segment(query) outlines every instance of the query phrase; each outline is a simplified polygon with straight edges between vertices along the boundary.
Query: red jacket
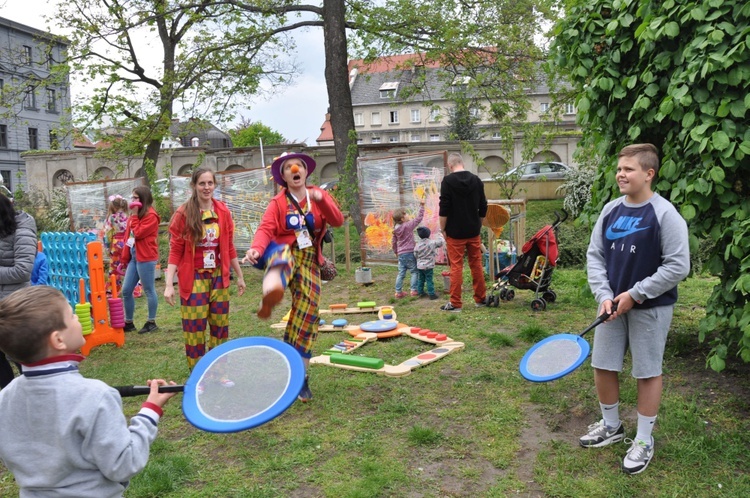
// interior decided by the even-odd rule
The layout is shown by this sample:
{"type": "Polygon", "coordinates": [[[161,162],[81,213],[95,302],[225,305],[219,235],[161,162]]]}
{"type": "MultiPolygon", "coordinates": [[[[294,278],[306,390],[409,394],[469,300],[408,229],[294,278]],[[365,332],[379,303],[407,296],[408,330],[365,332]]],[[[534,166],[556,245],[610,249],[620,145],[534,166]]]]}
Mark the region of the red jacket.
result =
{"type": "MultiPolygon", "coordinates": [[[[173,264],[177,266],[177,272],[180,298],[188,299],[191,293],[194,279],[195,263],[194,255],[195,251],[195,244],[184,237],[185,219],[184,205],[179,207],[172,217],[169,228],[170,236],[170,246],[168,264],[173,264]]],[[[214,209],[218,216],[220,239],[219,251],[224,288],[228,288],[230,284],[229,273],[231,260],[238,257],[234,243],[234,224],[229,210],[223,202],[213,199],[214,209]]]]}
{"type": "MultiPolygon", "coordinates": [[[[296,240],[296,235],[293,229],[286,229],[286,216],[288,212],[298,213],[296,209],[286,196],[286,188],[283,188],[271,201],[262,218],[260,225],[255,234],[251,247],[263,254],[271,241],[281,244],[293,244],[296,240]]],[[[326,191],[314,186],[307,186],[308,190],[316,190],[323,193],[323,198],[317,202],[311,202],[316,225],[312,236],[317,251],[318,263],[322,264],[324,260],[320,247],[328,224],[335,227],[342,226],[344,218],[335,199],[326,191]]],[[[306,206],[302,205],[306,200],[299,204],[305,212],[306,206]]]]}
{"type": "MultiPolygon", "coordinates": [[[[135,240],[136,253],[138,262],[143,262],[158,261],[159,257],[158,248],[158,229],[160,222],[160,217],[153,207],[150,207],[146,214],[141,218],[136,215],[129,216],[126,227],[125,234],[125,241],[129,240],[132,231],[135,240]]],[[[130,246],[124,245],[121,254],[121,261],[126,262],[130,261],[130,246]]]]}

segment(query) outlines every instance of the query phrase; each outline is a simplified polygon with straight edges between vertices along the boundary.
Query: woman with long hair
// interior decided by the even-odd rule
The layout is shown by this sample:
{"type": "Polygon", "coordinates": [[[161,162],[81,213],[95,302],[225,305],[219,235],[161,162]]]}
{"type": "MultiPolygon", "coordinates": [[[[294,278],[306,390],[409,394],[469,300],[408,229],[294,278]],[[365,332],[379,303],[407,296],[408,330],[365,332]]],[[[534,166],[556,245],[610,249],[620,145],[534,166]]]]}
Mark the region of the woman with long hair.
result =
{"type": "MultiPolygon", "coordinates": [[[[230,267],[234,270],[239,296],[243,295],[246,286],[234,243],[234,224],[231,213],[225,204],[212,196],[216,187],[216,178],[213,171],[205,168],[198,168],[193,173],[190,184],[192,190],[191,197],[177,209],[170,222],[170,246],[164,296],[168,304],[175,305],[174,277],[177,273],[183,332],[188,366],[191,370],[207,351],[227,341],[229,334],[229,301],[230,267]]],[[[231,387],[234,383],[224,376],[220,381],[224,386],[231,387]]]]}
{"type": "MultiPolygon", "coordinates": [[[[35,220],[29,214],[15,210],[12,201],[4,195],[0,193],[0,300],[19,289],[30,285],[31,276],[37,251],[37,229],[35,220]]],[[[6,386],[14,379],[14,373],[4,354],[0,353],[0,389],[6,386]]]]}
{"type": "Polygon", "coordinates": [[[137,332],[141,334],[156,331],[158,327],[155,322],[158,305],[158,298],[155,288],[155,269],[159,259],[158,244],[158,230],[160,218],[153,206],[153,197],[150,189],[145,186],[139,186],[133,189],[129,205],[130,211],[125,231],[125,242],[120,259],[122,265],[126,265],[122,287],[122,296],[125,314],[124,332],[135,330],[133,319],[135,304],[133,293],[139,279],[147,296],[148,312],[147,323],[137,332]]]}

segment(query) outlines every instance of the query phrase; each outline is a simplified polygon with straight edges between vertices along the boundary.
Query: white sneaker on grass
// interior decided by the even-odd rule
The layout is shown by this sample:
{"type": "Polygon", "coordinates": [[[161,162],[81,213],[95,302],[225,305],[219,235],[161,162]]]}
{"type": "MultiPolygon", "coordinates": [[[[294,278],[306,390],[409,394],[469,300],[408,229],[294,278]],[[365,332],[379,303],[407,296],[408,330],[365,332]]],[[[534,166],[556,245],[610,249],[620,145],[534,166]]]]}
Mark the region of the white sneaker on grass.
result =
{"type": "Polygon", "coordinates": [[[625,439],[626,444],[630,443],[631,445],[622,463],[622,470],[629,475],[637,474],[645,470],[654,456],[654,442],[652,437],[649,445],[645,441],[625,439]]]}
{"type": "Polygon", "coordinates": [[[602,420],[588,426],[588,433],[579,438],[579,442],[582,447],[593,448],[598,448],[607,446],[623,440],[624,436],[624,428],[621,421],[617,427],[608,427],[602,420]]]}

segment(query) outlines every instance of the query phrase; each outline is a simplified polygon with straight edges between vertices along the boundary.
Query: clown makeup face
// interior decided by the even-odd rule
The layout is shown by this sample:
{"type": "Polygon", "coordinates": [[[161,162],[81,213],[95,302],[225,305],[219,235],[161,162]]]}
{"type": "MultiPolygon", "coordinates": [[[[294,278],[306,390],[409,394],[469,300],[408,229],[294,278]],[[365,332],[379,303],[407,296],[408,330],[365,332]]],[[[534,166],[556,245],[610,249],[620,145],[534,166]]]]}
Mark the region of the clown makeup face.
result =
{"type": "Polygon", "coordinates": [[[293,158],[284,162],[281,168],[282,177],[286,182],[289,188],[293,189],[302,187],[305,185],[307,174],[306,165],[301,159],[293,158]]]}

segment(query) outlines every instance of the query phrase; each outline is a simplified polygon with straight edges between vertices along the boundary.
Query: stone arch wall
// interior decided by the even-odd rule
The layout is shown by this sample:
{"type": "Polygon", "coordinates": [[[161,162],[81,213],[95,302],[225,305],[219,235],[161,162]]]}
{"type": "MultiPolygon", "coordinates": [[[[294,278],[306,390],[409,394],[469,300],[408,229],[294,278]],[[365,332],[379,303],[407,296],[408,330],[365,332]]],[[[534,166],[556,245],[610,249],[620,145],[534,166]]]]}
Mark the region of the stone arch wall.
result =
{"type": "Polygon", "coordinates": [[[482,179],[487,179],[491,178],[493,174],[498,174],[507,170],[507,162],[501,157],[494,155],[490,155],[484,158],[484,165],[477,168],[477,175],[482,179]]]}
{"type": "Polygon", "coordinates": [[[75,181],[73,174],[69,170],[65,169],[61,169],[56,171],[53,175],[53,187],[61,187],[67,183],[75,181]]]}
{"type": "Polygon", "coordinates": [[[563,162],[558,154],[552,151],[547,150],[536,153],[531,162],[563,162]]]}
{"type": "Polygon", "coordinates": [[[329,162],[322,167],[318,172],[320,179],[321,183],[332,180],[337,179],[339,175],[337,166],[337,162],[329,162]]]}
{"type": "Polygon", "coordinates": [[[114,172],[110,168],[106,167],[98,167],[94,172],[94,176],[100,179],[112,179],[116,176],[114,172]]]}

